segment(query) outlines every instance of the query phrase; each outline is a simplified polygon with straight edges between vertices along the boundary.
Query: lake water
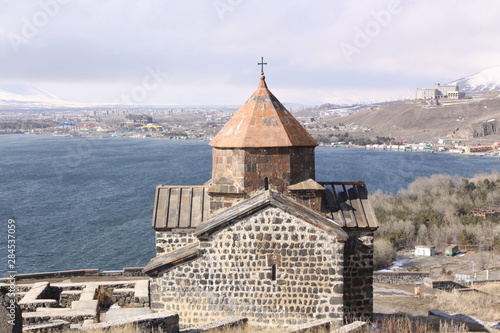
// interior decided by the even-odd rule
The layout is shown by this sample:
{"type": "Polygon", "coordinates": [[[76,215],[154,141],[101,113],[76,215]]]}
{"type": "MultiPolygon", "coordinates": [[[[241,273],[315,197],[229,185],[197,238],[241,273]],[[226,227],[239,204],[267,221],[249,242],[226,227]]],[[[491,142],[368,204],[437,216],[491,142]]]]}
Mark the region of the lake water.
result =
{"type": "MultiPolygon", "coordinates": [[[[7,272],[7,245],[8,219],[15,219],[16,263],[15,270],[22,273],[88,268],[111,270],[145,265],[154,255],[154,231],[150,228],[155,186],[159,184],[178,185],[199,185],[208,180],[211,174],[211,148],[207,142],[197,142],[143,139],[101,139],[22,135],[2,135],[0,139],[0,242],[1,258],[0,277],[7,272]]],[[[470,177],[481,172],[500,171],[500,158],[408,152],[398,152],[322,147],[316,149],[316,180],[321,181],[365,181],[370,192],[378,189],[392,193],[406,186],[418,177],[441,173],[470,177]]]]}

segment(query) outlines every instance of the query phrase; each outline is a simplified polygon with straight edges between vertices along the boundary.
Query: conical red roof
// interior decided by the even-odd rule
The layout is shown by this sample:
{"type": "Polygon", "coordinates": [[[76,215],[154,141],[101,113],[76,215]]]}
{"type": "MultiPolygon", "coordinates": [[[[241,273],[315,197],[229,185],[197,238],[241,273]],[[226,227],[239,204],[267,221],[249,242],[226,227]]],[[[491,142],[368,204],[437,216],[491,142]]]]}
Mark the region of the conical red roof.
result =
{"type": "Polygon", "coordinates": [[[221,148],[246,148],[269,147],[289,147],[293,146],[302,147],[306,147],[317,146],[318,144],[296,119],[289,112],[269,90],[265,81],[265,76],[262,75],[258,89],[234,115],[210,143],[211,146],[221,148]]]}

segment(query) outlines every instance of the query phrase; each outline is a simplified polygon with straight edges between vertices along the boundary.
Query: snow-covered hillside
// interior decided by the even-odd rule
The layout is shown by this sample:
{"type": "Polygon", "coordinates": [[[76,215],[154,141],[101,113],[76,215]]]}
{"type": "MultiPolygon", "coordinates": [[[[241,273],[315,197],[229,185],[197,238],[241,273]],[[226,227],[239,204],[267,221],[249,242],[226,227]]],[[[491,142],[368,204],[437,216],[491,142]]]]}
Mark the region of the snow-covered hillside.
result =
{"type": "Polygon", "coordinates": [[[73,104],[63,100],[48,92],[30,85],[18,84],[0,84],[0,107],[43,107],[66,106],[73,104]]]}
{"type": "Polygon", "coordinates": [[[500,66],[487,69],[480,72],[457,80],[449,83],[450,84],[457,84],[460,91],[469,92],[482,92],[495,91],[500,90],[500,66]]]}

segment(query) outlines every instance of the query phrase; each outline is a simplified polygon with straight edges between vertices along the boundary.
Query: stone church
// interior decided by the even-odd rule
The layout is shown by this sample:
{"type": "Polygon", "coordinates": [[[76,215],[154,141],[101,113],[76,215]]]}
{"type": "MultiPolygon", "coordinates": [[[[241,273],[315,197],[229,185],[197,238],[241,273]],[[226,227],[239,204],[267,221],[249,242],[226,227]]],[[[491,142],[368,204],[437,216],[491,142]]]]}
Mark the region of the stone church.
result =
{"type": "Polygon", "coordinates": [[[371,318],[373,306],[373,234],[378,226],[364,182],[315,182],[315,148],[318,144],[270,91],[262,74],[257,90],[211,141],[213,161],[212,178],[203,185],[193,186],[157,186],[152,223],[156,233],[156,255],[143,270],[150,275],[151,308],[156,311],[170,310],[179,314],[181,325],[197,325],[236,315],[246,317],[251,323],[284,326],[303,324],[321,319],[346,322],[371,318]]]}

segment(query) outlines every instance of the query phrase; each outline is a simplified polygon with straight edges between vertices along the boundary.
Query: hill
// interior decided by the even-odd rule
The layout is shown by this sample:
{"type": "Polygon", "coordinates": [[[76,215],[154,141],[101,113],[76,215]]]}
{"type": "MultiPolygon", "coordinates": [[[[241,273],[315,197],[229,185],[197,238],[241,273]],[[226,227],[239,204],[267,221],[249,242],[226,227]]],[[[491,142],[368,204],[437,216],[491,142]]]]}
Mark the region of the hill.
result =
{"type": "Polygon", "coordinates": [[[341,123],[351,137],[368,137],[373,138],[377,136],[390,137],[402,140],[414,140],[425,141],[436,140],[440,138],[446,138],[468,140],[480,142],[500,141],[500,98],[488,98],[464,100],[431,107],[421,105],[415,102],[406,102],[378,107],[358,112],[349,116],[324,119],[325,124],[332,126],[337,126],[341,123]]]}
{"type": "Polygon", "coordinates": [[[21,107],[38,107],[59,105],[63,105],[65,102],[58,97],[48,92],[33,86],[21,84],[2,84],[0,87],[0,107],[10,107],[14,106],[21,107]]]}
{"type": "Polygon", "coordinates": [[[500,91],[500,66],[497,67],[494,67],[483,70],[481,72],[471,75],[465,77],[449,83],[447,84],[455,84],[459,86],[460,91],[471,93],[481,93],[495,91],[500,91]]]}

